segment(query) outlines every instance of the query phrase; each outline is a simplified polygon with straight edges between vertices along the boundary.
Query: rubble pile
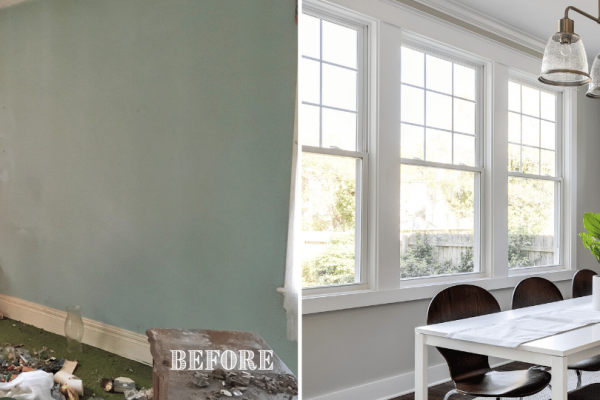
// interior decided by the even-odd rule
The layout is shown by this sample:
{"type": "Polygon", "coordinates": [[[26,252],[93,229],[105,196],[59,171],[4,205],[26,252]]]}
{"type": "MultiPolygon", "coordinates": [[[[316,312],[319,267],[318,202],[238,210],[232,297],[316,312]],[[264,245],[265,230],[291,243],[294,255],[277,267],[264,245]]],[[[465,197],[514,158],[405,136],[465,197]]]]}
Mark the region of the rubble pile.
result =
{"type": "Polygon", "coordinates": [[[45,347],[38,351],[34,351],[32,355],[28,350],[22,348],[23,344],[13,346],[8,344],[1,349],[0,356],[0,382],[9,382],[15,379],[23,372],[28,372],[38,370],[42,370],[46,372],[55,373],[59,371],[65,363],[65,359],[57,359],[49,355],[48,349],[45,347]]]}
{"type": "MultiPolygon", "coordinates": [[[[58,359],[50,355],[53,351],[46,348],[31,352],[23,348],[23,345],[12,345],[8,344],[0,349],[0,398],[2,393],[2,387],[11,384],[21,386],[23,390],[28,390],[29,385],[38,385],[38,389],[46,391],[42,398],[50,400],[79,400],[83,393],[83,386],[82,381],[72,374],[77,366],[77,361],[68,361],[63,358],[58,359]],[[43,385],[38,382],[32,384],[38,376],[29,380],[17,378],[26,372],[45,375],[48,381],[45,389],[41,389],[43,385]]],[[[152,389],[137,391],[135,381],[125,377],[113,379],[102,379],[102,387],[106,392],[123,393],[124,399],[129,400],[153,400],[152,389]]],[[[101,397],[94,397],[93,400],[102,400],[101,397]]],[[[7,386],[5,390],[9,390],[7,386]]]]}
{"type": "Polygon", "coordinates": [[[231,398],[237,398],[244,400],[244,392],[252,385],[257,387],[271,394],[288,394],[291,398],[298,395],[298,387],[296,378],[292,375],[284,374],[252,374],[246,371],[232,372],[218,368],[210,372],[196,372],[192,378],[190,383],[196,387],[201,388],[208,388],[214,382],[220,382],[220,390],[214,390],[206,395],[206,400],[213,400],[231,398]]]}

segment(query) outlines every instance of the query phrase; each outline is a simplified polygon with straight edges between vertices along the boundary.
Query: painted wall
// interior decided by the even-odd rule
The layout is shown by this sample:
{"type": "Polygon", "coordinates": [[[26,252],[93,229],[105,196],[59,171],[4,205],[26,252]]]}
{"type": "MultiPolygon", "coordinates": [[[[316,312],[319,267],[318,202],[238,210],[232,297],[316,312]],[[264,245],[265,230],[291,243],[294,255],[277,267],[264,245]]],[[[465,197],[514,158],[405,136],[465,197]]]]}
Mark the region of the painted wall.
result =
{"type": "Polygon", "coordinates": [[[59,309],[71,304],[81,304],[85,317],[141,333],[152,327],[180,327],[258,331],[289,366],[296,371],[297,344],[286,340],[286,317],[276,288],[283,285],[289,195],[297,54],[297,27],[294,22],[295,0],[172,0],[46,0],[28,1],[0,10],[0,249],[0,292],[59,309]]]}
{"type": "MultiPolygon", "coordinates": [[[[304,394],[306,398],[312,398],[414,372],[414,328],[426,324],[426,314],[430,299],[415,301],[308,315],[303,316],[303,364],[304,394]]],[[[600,104],[585,97],[586,88],[581,88],[577,94],[578,110],[577,114],[578,134],[577,156],[578,166],[577,214],[581,215],[586,211],[600,212],[600,182],[597,178],[600,168],[600,104]]],[[[578,240],[577,249],[577,269],[591,268],[599,272],[598,263],[578,240]]],[[[504,310],[510,309],[512,289],[491,291],[504,310]]],[[[446,363],[436,350],[430,350],[429,355],[429,368],[446,363]]],[[[557,283],[565,298],[571,298],[571,281],[565,281],[557,283]]],[[[583,231],[583,225],[580,221],[578,232],[583,231]]],[[[492,363],[502,361],[495,359],[492,363]]]]}
{"type": "MultiPolygon", "coordinates": [[[[600,181],[598,177],[600,170],[600,102],[591,100],[584,96],[588,87],[581,87],[578,91],[578,120],[578,139],[577,166],[578,186],[577,209],[578,219],[577,232],[583,232],[583,213],[588,212],[600,213],[600,181]]],[[[578,269],[593,269],[600,274],[600,266],[589,250],[585,249],[582,242],[577,240],[577,263],[578,269]]]]}

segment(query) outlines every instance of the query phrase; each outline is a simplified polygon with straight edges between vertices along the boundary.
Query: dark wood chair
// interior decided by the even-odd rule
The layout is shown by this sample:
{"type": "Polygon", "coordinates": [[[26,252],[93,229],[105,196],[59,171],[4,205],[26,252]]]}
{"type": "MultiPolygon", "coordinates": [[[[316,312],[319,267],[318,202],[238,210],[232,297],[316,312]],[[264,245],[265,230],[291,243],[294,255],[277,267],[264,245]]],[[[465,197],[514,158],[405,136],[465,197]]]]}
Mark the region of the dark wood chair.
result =
{"type": "MultiPolygon", "coordinates": [[[[505,372],[493,370],[489,365],[488,356],[481,355],[444,348],[437,348],[447,362],[451,378],[455,385],[455,389],[447,393],[444,400],[456,393],[480,397],[509,397],[520,398],[538,393],[549,385],[551,377],[548,372],[535,369],[505,372]]],[[[434,324],[494,313],[501,311],[499,304],[493,296],[486,290],[477,286],[469,285],[457,285],[445,289],[440,292],[432,299],[427,312],[427,324],[434,324]]]]}
{"type": "MultiPolygon", "coordinates": [[[[530,277],[518,283],[513,292],[512,303],[512,308],[517,309],[559,301],[564,299],[559,289],[550,281],[546,279],[538,277],[530,277]]],[[[575,370],[578,379],[577,388],[581,388],[582,371],[593,372],[600,371],[600,354],[567,366],[568,369],[575,370]]],[[[574,275],[573,288],[575,288],[575,277],[574,275]]],[[[582,270],[577,273],[578,274],[587,270],[582,270]]],[[[589,275],[590,282],[593,275],[589,275]]],[[[590,283],[590,295],[591,293],[591,281],[590,283]]]]}
{"type": "Polygon", "coordinates": [[[518,283],[513,292],[512,299],[512,310],[517,309],[564,300],[564,299],[559,289],[550,281],[546,279],[538,277],[531,277],[525,279],[518,283]]]}
{"type": "Polygon", "coordinates": [[[593,383],[581,388],[568,393],[568,400],[594,400],[598,399],[600,392],[600,383],[593,383]]]}
{"type": "Polygon", "coordinates": [[[573,277],[572,284],[572,294],[573,298],[577,298],[592,295],[592,277],[598,274],[594,271],[587,269],[577,271],[573,277]]]}

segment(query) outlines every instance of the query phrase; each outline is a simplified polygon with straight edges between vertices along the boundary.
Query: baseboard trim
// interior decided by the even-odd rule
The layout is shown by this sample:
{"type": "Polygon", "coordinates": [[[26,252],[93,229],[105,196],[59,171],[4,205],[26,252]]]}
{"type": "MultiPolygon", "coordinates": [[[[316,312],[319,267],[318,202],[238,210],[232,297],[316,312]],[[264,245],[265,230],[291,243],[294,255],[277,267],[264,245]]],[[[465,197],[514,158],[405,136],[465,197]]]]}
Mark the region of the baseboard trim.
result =
{"type": "MultiPolygon", "coordinates": [[[[331,393],[317,397],[308,398],[307,400],[387,400],[410,393],[414,392],[414,388],[415,376],[414,372],[408,373],[391,377],[377,381],[331,393]]],[[[450,381],[447,364],[440,364],[428,368],[428,383],[429,387],[450,381]]],[[[511,362],[512,361],[504,361],[493,365],[494,368],[511,362]]]]}
{"type": "MultiPolygon", "coordinates": [[[[152,358],[149,343],[146,336],[120,328],[89,319],[83,318],[85,329],[83,339],[83,343],[105,350],[123,357],[152,366],[152,358]]],[[[9,318],[64,336],[64,322],[66,318],[66,312],[6,295],[0,293],[0,313],[9,318]]]]}

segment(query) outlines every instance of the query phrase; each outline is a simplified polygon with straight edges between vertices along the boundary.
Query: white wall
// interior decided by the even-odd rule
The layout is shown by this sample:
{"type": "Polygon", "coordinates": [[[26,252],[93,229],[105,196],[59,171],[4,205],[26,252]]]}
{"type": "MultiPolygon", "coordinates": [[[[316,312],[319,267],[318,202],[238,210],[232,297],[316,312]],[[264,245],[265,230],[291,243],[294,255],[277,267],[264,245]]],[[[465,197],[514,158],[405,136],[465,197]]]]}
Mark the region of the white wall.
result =
{"type": "MultiPolygon", "coordinates": [[[[579,220],[577,227],[577,232],[584,232],[582,217],[585,212],[600,213],[600,101],[585,98],[586,88],[580,88],[578,94],[578,125],[577,178],[578,182],[577,201],[577,213],[579,220]]],[[[584,248],[582,242],[577,240],[577,269],[593,269],[600,274],[600,267],[589,251],[584,248]]]]}

